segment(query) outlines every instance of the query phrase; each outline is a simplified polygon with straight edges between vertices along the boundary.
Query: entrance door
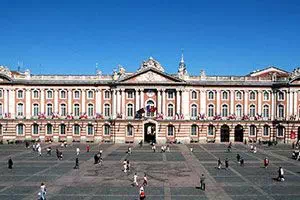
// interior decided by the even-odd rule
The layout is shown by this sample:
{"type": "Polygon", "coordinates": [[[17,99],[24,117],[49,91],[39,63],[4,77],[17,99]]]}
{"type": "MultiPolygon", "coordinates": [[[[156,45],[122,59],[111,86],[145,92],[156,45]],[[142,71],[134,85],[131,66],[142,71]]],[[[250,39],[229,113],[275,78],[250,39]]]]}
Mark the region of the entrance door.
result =
{"type": "Polygon", "coordinates": [[[235,128],[235,133],[234,131],[235,137],[235,142],[243,142],[243,135],[244,131],[242,126],[241,125],[237,125],[235,128]]]}
{"type": "Polygon", "coordinates": [[[221,142],[229,142],[229,127],[227,125],[223,125],[221,128],[221,142]]]}
{"type": "Polygon", "coordinates": [[[152,143],[156,143],[156,133],[155,126],[156,128],[155,124],[151,123],[148,123],[144,125],[144,142],[149,143],[154,142],[152,143]]]}

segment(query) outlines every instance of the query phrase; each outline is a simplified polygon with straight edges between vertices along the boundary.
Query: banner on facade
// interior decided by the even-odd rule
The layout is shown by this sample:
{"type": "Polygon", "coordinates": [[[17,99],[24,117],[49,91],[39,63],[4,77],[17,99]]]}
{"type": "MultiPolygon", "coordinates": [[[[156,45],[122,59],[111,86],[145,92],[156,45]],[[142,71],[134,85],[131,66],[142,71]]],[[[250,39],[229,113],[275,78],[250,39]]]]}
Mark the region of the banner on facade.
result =
{"type": "Polygon", "coordinates": [[[290,138],[291,139],[295,139],[296,135],[294,131],[291,131],[290,138]]]}

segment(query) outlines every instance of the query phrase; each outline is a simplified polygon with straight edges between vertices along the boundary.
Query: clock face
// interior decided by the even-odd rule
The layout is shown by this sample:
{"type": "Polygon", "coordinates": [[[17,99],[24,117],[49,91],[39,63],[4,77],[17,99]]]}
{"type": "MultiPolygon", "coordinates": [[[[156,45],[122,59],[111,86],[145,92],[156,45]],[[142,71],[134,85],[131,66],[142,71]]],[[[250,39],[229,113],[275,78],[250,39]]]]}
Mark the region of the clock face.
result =
{"type": "Polygon", "coordinates": [[[149,90],[147,93],[148,98],[149,97],[153,97],[155,93],[154,92],[153,90],[149,90]]]}

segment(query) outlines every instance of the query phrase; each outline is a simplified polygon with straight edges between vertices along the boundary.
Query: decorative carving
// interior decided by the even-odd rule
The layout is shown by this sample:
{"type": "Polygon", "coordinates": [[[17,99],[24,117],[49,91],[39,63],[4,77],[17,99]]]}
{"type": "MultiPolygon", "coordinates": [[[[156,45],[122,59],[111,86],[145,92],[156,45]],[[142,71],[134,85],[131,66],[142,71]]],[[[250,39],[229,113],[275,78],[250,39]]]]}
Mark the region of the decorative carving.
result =
{"type": "Polygon", "coordinates": [[[170,82],[170,80],[154,72],[150,71],[149,72],[142,74],[136,77],[133,81],[142,82],[170,82]]]}
{"type": "Polygon", "coordinates": [[[11,78],[12,77],[12,73],[11,72],[8,68],[4,66],[0,66],[0,74],[3,74],[11,78]]]}
{"type": "Polygon", "coordinates": [[[164,68],[162,67],[160,63],[151,57],[146,61],[143,61],[143,62],[140,67],[138,71],[145,70],[143,69],[150,68],[154,68],[163,72],[164,72],[164,68]]]}
{"type": "Polygon", "coordinates": [[[292,79],[296,79],[294,78],[300,77],[300,67],[296,68],[295,68],[290,75],[291,80],[292,79]]]}

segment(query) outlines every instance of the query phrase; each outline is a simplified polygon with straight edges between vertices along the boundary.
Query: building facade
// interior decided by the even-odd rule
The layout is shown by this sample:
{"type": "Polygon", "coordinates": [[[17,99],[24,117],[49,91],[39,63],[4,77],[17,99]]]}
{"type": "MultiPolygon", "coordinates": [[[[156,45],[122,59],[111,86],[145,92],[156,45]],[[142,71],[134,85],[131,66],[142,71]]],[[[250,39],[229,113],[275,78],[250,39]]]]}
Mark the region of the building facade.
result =
{"type": "Polygon", "coordinates": [[[300,139],[300,72],[299,68],[290,73],[275,67],[270,67],[242,76],[207,76],[203,70],[199,76],[188,75],[183,57],[180,61],[177,74],[167,74],[159,62],[150,57],[147,61],[143,62],[138,70],[133,73],[126,72],[124,67],[120,66],[118,71],[114,71],[112,75],[102,75],[101,70],[94,75],[32,75],[28,70],[24,72],[11,71],[6,67],[0,66],[0,140],[4,142],[12,140],[26,140],[79,141],[112,142],[120,143],[131,142],[137,143],[141,141],[162,143],[178,141],[183,143],[198,142],[225,142],[264,141],[275,140],[279,142],[290,143],[300,139]]]}

